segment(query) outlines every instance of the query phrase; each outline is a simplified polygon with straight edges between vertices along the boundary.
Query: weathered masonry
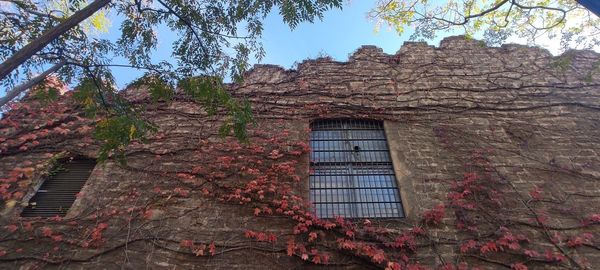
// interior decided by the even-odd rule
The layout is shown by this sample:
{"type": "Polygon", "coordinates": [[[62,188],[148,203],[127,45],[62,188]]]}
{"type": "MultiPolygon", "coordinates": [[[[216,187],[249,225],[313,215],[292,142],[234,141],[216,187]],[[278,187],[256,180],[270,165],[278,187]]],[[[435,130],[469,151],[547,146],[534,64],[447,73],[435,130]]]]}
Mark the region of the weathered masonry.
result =
{"type": "Polygon", "coordinates": [[[247,144],[217,136],[222,117],[207,115],[202,107],[180,94],[171,102],[152,103],[144,86],[122,92],[132,102],[148,106],[144,116],[160,128],[145,142],[127,147],[127,163],[94,164],[100,145],[90,135],[98,119],[87,119],[68,93],[56,103],[45,105],[30,99],[18,104],[0,120],[0,269],[263,269],[336,268],[365,269],[592,269],[600,264],[600,54],[589,51],[570,51],[555,58],[542,49],[513,45],[491,48],[475,41],[452,36],[435,48],[422,43],[405,43],[396,55],[384,54],[378,47],[360,47],[345,63],[325,58],[304,61],[294,70],[259,64],[246,74],[243,84],[229,86],[234,96],[251,101],[257,125],[249,126],[250,140],[247,144]]]}

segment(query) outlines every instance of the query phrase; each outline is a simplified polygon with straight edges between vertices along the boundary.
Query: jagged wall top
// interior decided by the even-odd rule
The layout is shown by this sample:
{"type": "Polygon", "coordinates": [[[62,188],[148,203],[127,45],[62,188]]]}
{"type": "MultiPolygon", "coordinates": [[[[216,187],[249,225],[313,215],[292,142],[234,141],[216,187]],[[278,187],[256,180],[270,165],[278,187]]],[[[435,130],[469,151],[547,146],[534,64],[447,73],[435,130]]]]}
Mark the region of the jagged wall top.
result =
{"type": "Polygon", "coordinates": [[[280,83],[292,80],[292,78],[310,70],[316,65],[334,65],[341,66],[362,61],[382,61],[386,62],[395,61],[399,63],[405,61],[425,63],[431,63],[436,53],[448,53],[448,55],[470,55],[475,56],[469,61],[477,61],[476,54],[500,54],[509,55],[517,62],[534,60],[545,62],[551,62],[561,58],[568,57],[570,63],[577,64],[570,67],[576,70],[583,68],[592,68],[600,58],[600,54],[590,50],[570,50],[558,56],[554,56],[547,50],[542,48],[516,44],[505,44],[500,47],[490,47],[480,40],[468,39],[464,36],[451,36],[443,39],[438,47],[429,45],[425,42],[405,42],[395,54],[386,54],[381,48],[371,45],[363,45],[350,55],[347,62],[336,61],[328,57],[305,60],[298,65],[297,69],[286,69],[278,65],[264,64],[257,64],[245,74],[245,84],[264,83],[280,83]]]}

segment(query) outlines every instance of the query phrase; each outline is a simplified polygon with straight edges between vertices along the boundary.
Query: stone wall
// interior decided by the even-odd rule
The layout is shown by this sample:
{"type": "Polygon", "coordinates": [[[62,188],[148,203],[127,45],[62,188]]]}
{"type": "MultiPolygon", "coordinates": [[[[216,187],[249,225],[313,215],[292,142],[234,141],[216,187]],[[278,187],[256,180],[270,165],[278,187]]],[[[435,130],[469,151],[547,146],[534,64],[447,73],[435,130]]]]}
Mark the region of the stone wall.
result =
{"type": "Polygon", "coordinates": [[[146,143],[135,143],[127,149],[127,165],[110,161],[97,166],[69,214],[64,220],[19,219],[20,203],[33,194],[36,183],[43,180],[49,158],[77,155],[95,157],[99,146],[89,136],[95,120],[87,120],[69,97],[44,113],[35,101],[25,102],[7,114],[0,124],[0,180],[8,184],[0,224],[7,230],[0,232],[1,268],[14,269],[58,268],[91,269],[228,269],[232,268],[273,269],[317,267],[309,261],[329,256],[328,266],[338,268],[394,268],[393,262],[431,267],[463,263],[484,268],[518,268],[521,263],[532,269],[589,267],[600,264],[600,165],[599,154],[600,54],[588,51],[570,51],[556,58],[543,49],[514,45],[490,48],[477,41],[451,36],[435,48],[422,43],[405,43],[395,56],[371,46],[360,47],[345,63],[326,58],[304,61],[293,71],[270,65],[258,65],[248,72],[242,84],[229,86],[236,97],[250,100],[257,123],[251,127],[249,144],[217,136],[221,117],[207,115],[199,105],[180,95],[171,102],[150,103],[144,88],[129,89],[124,93],[132,102],[148,104],[145,116],[160,128],[146,143]],[[363,118],[383,120],[408,216],[404,219],[375,219],[367,227],[362,219],[349,226],[340,221],[313,221],[306,232],[294,230],[312,218],[303,211],[308,190],[308,156],[305,149],[311,120],[323,118],[363,118]],[[474,209],[449,203],[449,192],[456,191],[464,174],[477,174],[487,193],[468,198],[479,202],[474,209]],[[416,234],[415,250],[408,251],[390,244],[414,228],[424,228],[426,235],[416,234]],[[424,216],[442,202],[446,208],[442,224],[430,224],[424,216]],[[505,229],[526,239],[517,240],[519,248],[500,247],[498,240],[507,235],[505,229]],[[367,244],[385,251],[384,261],[362,251],[367,244]],[[490,192],[501,194],[502,205],[490,207],[490,192]],[[363,248],[343,248],[339,239],[352,240],[363,248]],[[290,238],[308,249],[295,248],[288,257],[290,238]],[[482,250],[489,241],[498,244],[496,252],[482,250]],[[251,232],[275,236],[277,241],[260,239],[251,232]],[[464,252],[461,248],[469,240],[477,240],[477,244],[464,252]],[[478,229],[461,229],[458,223],[478,229]],[[34,144],[27,134],[37,134],[34,144]],[[347,225],[357,235],[347,235],[347,225]],[[314,231],[318,240],[307,240],[314,231]],[[288,208],[282,206],[282,200],[290,201],[288,208]],[[49,135],[38,134],[47,128],[49,135]],[[338,226],[327,229],[328,222],[338,226]]]}

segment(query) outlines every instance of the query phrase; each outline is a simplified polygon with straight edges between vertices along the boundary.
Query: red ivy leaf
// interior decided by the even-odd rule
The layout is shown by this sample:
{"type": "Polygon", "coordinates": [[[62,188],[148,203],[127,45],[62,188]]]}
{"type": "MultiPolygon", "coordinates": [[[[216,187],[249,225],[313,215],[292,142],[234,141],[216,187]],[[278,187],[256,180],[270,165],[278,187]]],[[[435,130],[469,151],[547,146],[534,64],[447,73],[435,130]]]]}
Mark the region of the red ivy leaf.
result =
{"type": "Polygon", "coordinates": [[[261,233],[260,231],[256,237],[257,240],[262,242],[267,241],[268,238],[266,234],[262,232],[261,233]]]}
{"type": "Polygon", "coordinates": [[[387,267],[386,266],[385,270],[401,270],[401,265],[399,263],[395,262],[388,262],[387,267]]]}
{"type": "Polygon", "coordinates": [[[314,258],[313,256],[312,262],[316,264],[320,264],[322,263],[321,258],[321,256],[319,255],[314,255],[314,258]]]}
{"type": "Polygon", "coordinates": [[[412,233],[416,235],[423,235],[425,234],[425,230],[421,227],[417,226],[415,226],[410,230],[411,232],[412,233]]]}
{"type": "Polygon", "coordinates": [[[12,224],[4,226],[8,231],[12,233],[13,232],[15,232],[18,228],[18,226],[14,224],[12,224]]]}
{"type": "Polygon", "coordinates": [[[280,158],[283,157],[283,154],[280,154],[278,150],[275,150],[271,151],[268,157],[271,159],[275,160],[280,158]]]}
{"type": "Polygon", "coordinates": [[[547,261],[552,262],[561,262],[565,260],[566,258],[563,254],[556,252],[551,251],[553,250],[546,250],[544,254],[547,261]]]}
{"type": "Polygon", "coordinates": [[[177,187],[173,191],[178,195],[182,197],[188,197],[189,195],[189,190],[177,187]]]}
{"type": "Polygon", "coordinates": [[[63,239],[61,235],[54,235],[50,237],[52,238],[52,240],[56,242],[61,242],[63,239]]]}
{"type": "Polygon", "coordinates": [[[444,264],[442,268],[440,269],[445,270],[455,270],[457,269],[455,265],[453,264],[444,264]]]}
{"type": "Polygon", "coordinates": [[[268,238],[267,239],[268,242],[273,243],[277,242],[277,237],[273,234],[269,234],[268,238]]]}
{"type": "Polygon", "coordinates": [[[216,247],[214,243],[214,241],[210,243],[209,248],[209,252],[211,256],[214,256],[216,252],[216,247]]]}
{"type": "Polygon", "coordinates": [[[246,230],[244,234],[246,238],[255,238],[256,236],[256,232],[255,232],[251,230],[246,230]]]}
{"type": "Polygon", "coordinates": [[[518,270],[528,270],[527,266],[522,263],[516,263],[511,265],[511,269],[518,270]]]}
{"type": "Polygon", "coordinates": [[[352,241],[341,238],[337,240],[338,245],[343,249],[351,250],[356,249],[356,244],[352,241]]]}
{"type": "Polygon", "coordinates": [[[195,251],[195,255],[198,256],[204,256],[204,252],[206,248],[206,245],[202,244],[204,245],[202,245],[195,251]]]}
{"type": "Polygon", "coordinates": [[[445,208],[444,204],[438,204],[435,208],[424,212],[423,219],[426,223],[432,225],[436,225],[440,224],[445,214],[445,208]]]}
{"type": "Polygon", "coordinates": [[[372,256],[372,260],[377,263],[382,263],[385,259],[385,254],[383,250],[380,250],[372,256]]]}
{"type": "Polygon", "coordinates": [[[13,198],[17,199],[21,199],[24,195],[24,193],[20,191],[16,191],[18,192],[14,192],[12,196],[13,196],[13,198]]]}
{"type": "Polygon", "coordinates": [[[491,242],[487,242],[485,245],[481,246],[480,250],[482,254],[485,254],[491,252],[497,252],[498,250],[498,249],[495,243],[490,241],[491,242]]]}
{"type": "Polygon", "coordinates": [[[336,227],[336,224],[331,222],[326,222],[323,227],[328,230],[332,229],[336,227]]]}
{"type": "Polygon", "coordinates": [[[153,216],[153,211],[152,209],[148,209],[149,210],[145,210],[143,213],[143,217],[146,219],[151,219],[153,216]]]}
{"type": "Polygon", "coordinates": [[[43,236],[47,237],[51,237],[53,232],[52,231],[51,229],[47,227],[43,227],[42,230],[42,232],[43,236]]]}
{"type": "Polygon", "coordinates": [[[181,240],[180,245],[182,247],[187,248],[191,248],[193,245],[193,241],[191,240],[181,240]]]}
{"type": "Polygon", "coordinates": [[[476,247],[477,243],[477,242],[473,240],[470,240],[464,243],[460,246],[460,251],[461,253],[465,253],[472,249],[476,247]]]}
{"type": "Polygon", "coordinates": [[[287,243],[287,255],[289,256],[293,256],[295,248],[295,242],[293,238],[289,238],[289,239],[287,243]]]}
{"type": "Polygon", "coordinates": [[[308,241],[311,242],[312,242],[317,239],[317,234],[316,232],[312,232],[308,234],[310,235],[309,236],[308,241]]]}
{"type": "Polygon", "coordinates": [[[600,214],[591,214],[590,216],[585,219],[583,223],[585,224],[594,223],[600,223],[600,214]]]}
{"type": "Polygon", "coordinates": [[[524,250],[524,254],[530,257],[538,257],[540,254],[534,250],[530,250],[526,249],[524,250]]]}
{"type": "Polygon", "coordinates": [[[529,194],[531,198],[538,201],[542,199],[541,193],[542,191],[542,189],[537,186],[533,186],[535,187],[530,191],[529,190],[529,194]]]}

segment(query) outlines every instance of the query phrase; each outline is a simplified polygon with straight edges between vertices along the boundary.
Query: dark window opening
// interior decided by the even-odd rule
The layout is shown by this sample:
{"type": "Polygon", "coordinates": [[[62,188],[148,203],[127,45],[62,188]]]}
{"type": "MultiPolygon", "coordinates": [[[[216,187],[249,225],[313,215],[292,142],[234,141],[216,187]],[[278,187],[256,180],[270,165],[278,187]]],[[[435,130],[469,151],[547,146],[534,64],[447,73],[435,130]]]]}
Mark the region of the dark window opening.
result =
{"type": "Polygon", "coordinates": [[[312,122],[310,144],[311,148],[310,163],[311,169],[309,182],[310,188],[310,199],[313,203],[317,216],[323,218],[331,218],[337,216],[341,216],[349,218],[395,218],[404,217],[404,213],[382,122],[370,120],[355,120],[339,119],[337,120],[321,120],[312,122]]]}
{"type": "Polygon", "coordinates": [[[48,177],[42,184],[36,193],[29,201],[28,205],[21,213],[21,217],[52,217],[57,216],[64,217],[74,202],[78,193],[80,192],[90,175],[96,164],[95,160],[79,158],[80,159],[67,160],[60,162],[53,168],[48,177]]]}

